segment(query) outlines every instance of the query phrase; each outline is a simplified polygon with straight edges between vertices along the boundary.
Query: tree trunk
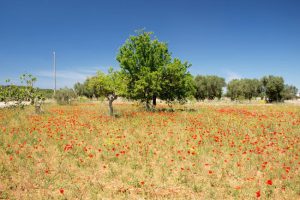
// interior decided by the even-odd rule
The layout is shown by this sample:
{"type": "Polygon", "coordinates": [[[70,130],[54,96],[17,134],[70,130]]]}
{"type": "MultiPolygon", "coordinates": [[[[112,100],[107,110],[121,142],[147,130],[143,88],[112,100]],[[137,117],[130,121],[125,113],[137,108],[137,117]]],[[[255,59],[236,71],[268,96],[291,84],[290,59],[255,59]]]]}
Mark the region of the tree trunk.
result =
{"type": "Polygon", "coordinates": [[[35,113],[37,114],[41,114],[42,113],[41,106],[42,105],[35,105],[35,113]]]}
{"type": "Polygon", "coordinates": [[[152,100],[152,104],[154,109],[156,106],[156,97],[157,99],[156,95],[153,95],[152,100]]]}
{"type": "Polygon", "coordinates": [[[117,95],[113,94],[111,94],[107,96],[107,98],[109,102],[109,114],[110,116],[114,116],[113,105],[113,101],[117,99],[117,95]]]}
{"type": "Polygon", "coordinates": [[[150,109],[150,103],[148,98],[146,101],[146,110],[149,111],[150,109]]]}
{"type": "Polygon", "coordinates": [[[43,112],[41,108],[42,102],[42,100],[38,100],[37,97],[34,101],[35,111],[36,114],[42,114],[43,112]]]}
{"type": "Polygon", "coordinates": [[[109,115],[112,116],[113,116],[113,104],[112,106],[113,100],[109,99],[109,115]]]}

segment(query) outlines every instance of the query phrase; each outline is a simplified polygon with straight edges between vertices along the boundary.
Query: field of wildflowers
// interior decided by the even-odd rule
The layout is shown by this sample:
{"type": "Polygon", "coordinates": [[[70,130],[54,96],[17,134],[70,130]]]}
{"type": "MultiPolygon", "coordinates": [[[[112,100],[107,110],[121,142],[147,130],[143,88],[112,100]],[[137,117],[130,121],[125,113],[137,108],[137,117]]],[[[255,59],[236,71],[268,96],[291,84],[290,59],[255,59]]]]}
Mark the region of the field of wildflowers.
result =
{"type": "Polygon", "coordinates": [[[118,118],[107,117],[107,105],[98,103],[80,103],[71,106],[45,105],[43,115],[35,115],[32,107],[27,107],[23,110],[13,109],[0,109],[0,199],[258,199],[300,199],[300,161],[299,157],[300,147],[300,106],[286,105],[194,105],[189,108],[178,108],[173,112],[146,112],[138,107],[128,103],[120,103],[115,106],[119,114],[118,118]]]}

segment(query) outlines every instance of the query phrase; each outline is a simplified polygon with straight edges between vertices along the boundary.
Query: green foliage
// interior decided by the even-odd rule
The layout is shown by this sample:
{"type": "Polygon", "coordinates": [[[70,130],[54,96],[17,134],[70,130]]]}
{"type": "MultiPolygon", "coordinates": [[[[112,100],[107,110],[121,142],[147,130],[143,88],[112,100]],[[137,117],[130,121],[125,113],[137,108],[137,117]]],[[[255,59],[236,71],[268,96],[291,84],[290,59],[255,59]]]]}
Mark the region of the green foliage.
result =
{"type": "Polygon", "coordinates": [[[43,95],[35,88],[33,86],[36,81],[37,81],[36,77],[35,77],[30,74],[22,74],[20,77],[21,86],[18,86],[13,83],[8,79],[7,81],[6,79],[6,86],[1,86],[0,89],[0,100],[6,102],[4,103],[11,102],[11,101],[16,102],[16,106],[22,107],[25,106],[21,103],[25,101],[30,101],[31,104],[33,104],[37,101],[43,101],[44,99],[43,95]]]}
{"type": "Polygon", "coordinates": [[[187,63],[183,63],[178,59],[176,59],[172,62],[171,56],[169,52],[167,44],[151,37],[153,33],[149,32],[139,31],[136,36],[131,36],[126,40],[125,44],[121,47],[117,56],[117,60],[120,64],[121,68],[121,72],[125,75],[128,82],[126,92],[125,94],[127,98],[138,100],[145,102],[147,109],[150,109],[150,100],[152,99],[153,103],[151,105],[156,106],[156,98],[158,97],[169,102],[176,100],[184,100],[193,90],[191,76],[187,71],[188,65],[187,63]]]}
{"type": "Polygon", "coordinates": [[[98,94],[96,90],[96,88],[92,87],[91,88],[91,83],[89,82],[92,82],[94,78],[95,77],[90,77],[92,78],[87,78],[83,84],[83,95],[89,98],[95,97],[98,98],[100,97],[96,94],[98,94]]]}
{"type": "Polygon", "coordinates": [[[76,82],[74,86],[74,90],[76,94],[76,95],[80,96],[84,96],[86,88],[85,88],[84,84],[82,84],[78,82],[77,83],[76,82]]]}
{"type": "Polygon", "coordinates": [[[254,97],[261,97],[262,95],[262,82],[257,79],[235,79],[231,81],[230,81],[227,86],[227,96],[231,98],[231,100],[239,100],[246,99],[250,100],[254,97]]]}
{"type": "Polygon", "coordinates": [[[262,88],[262,82],[257,79],[241,79],[241,83],[242,93],[244,98],[250,100],[254,97],[258,97],[261,96],[262,88]]]}
{"type": "Polygon", "coordinates": [[[289,100],[297,98],[298,89],[295,86],[291,85],[285,85],[283,90],[281,94],[284,100],[289,100]]]}
{"type": "Polygon", "coordinates": [[[203,100],[207,98],[208,97],[207,92],[207,84],[206,77],[204,76],[197,75],[195,78],[195,89],[196,87],[195,98],[198,100],[203,100]]]}
{"type": "Polygon", "coordinates": [[[265,76],[261,79],[263,86],[263,91],[265,94],[269,103],[274,101],[279,102],[283,100],[282,91],[283,93],[284,87],[284,80],[282,77],[269,75],[270,76],[265,76]]]}
{"type": "Polygon", "coordinates": [[[161,91],[160,89],[159,97],[161,100],[165,100],[169,103],[176,100],[180,102],[185,102],[186,98],[187,97],[192,95],[195,91],[194,83],[192,75],[187,71],[188,69],[191,65],[187,63],[188,62],[183,63],[178,59],[173,59],[175,60],[171,63],[166,65],[167,66],[162,67],[160,86],[161,91]]]}
{"type": "Polygon", "coordinates": [[[241,97],[243,93],[242,88],[241,81],[237,79],[234,79],[230,81],[227,85],[227,96],[231,98],[231,100],[235,100],[239,99],[240,95],[241,97]]]}
{"type": "Polygon", "coordinates": [[[96,76],[90,78],[87,84],[87,89],[93,92],[97,97],[104,96],[108,98],[110,94],[111,95],[121,96],[125,95],[126,91],[126,82],[125,77],[121,73],[117,71],[113,71],[112,67],[111,69],[110,67],[108,75],[101,71],[98,71],[96,76]]]}
{"type": "Polygon", "coordinates": [[[54,97],[58,104],[62,105],[67,104],[71,104],[71,101],[77,97],[77,96],[73,89],[72,89],[65,87],[65,88],[57,90],[55,95],[54,96],[54,97]]]}
{"type": "Polygon", "coordinates": [[[233,100],[242,99],[246,99],[250,100],[254,97],[266,97],[267,101],[271,102],[275,101],[278,102],[283,100],[284,95],[288,96],[295,91],[291,92],[296,88],[288,88],[288,86],[284,92],[284,81],[282,77],[278,77],[269,75],[271,76],[264,76],[261,80],[255,79],[235,79],[229,82],[227,88],[227,96],[228,96],[233,100]]]}
{"type": "Polygon", "coordinates": [[[120,64],[122,72],[126,75],[128,79],[127,92],[127,98],[135,99],[147,102],[148,106],[150,99],[159,94],[160,89],[159,82],[161,79],[161,67],[165,66],[166,64],[170,63],[171,59],[167,44],[151,38],[152,33],[150,32],[139,31],[136,36],[130,36],[128,40],[126,40],[125,44],[121,47],[117,56],[117,60],[120,64]]]}
{"type": "Polygon", "coordinates": [[[113,114],[113,108],[112,104],[114,100],[115,100],[120,96],[124,96],[127,94],[126,89],[127,89],[127,85],[126,76],[120,72],[118,71],[113,71],[113,68],[109,68],[108,75],[101,71],[98,71],[96,76],[90,78],[85,82],[86,86],[86,91],[91,91],[95,96],[100,97],[106,97],[109,102],[110,115],[112,116],[113,114]]]}
{"type": "Polygon", "coordinates": [[[35,90],[45,98],[47,99],[51,99],[53,96],[53,89],[42,89],[38,88],[35,90]]]}
{"type": "Polygon", "coordinates": [[[223,87],[225,87],[226,86],[225,79],[221,77],[209,75],[210,76],[201,76],[199,75],[195,77],[195,85],[196,89],[195,98],[198,100],[202,100],[206,99],[206,98],[211,100],[215,98],[221,99],[220,98],[222,97],[222,93],[223,87]]]}

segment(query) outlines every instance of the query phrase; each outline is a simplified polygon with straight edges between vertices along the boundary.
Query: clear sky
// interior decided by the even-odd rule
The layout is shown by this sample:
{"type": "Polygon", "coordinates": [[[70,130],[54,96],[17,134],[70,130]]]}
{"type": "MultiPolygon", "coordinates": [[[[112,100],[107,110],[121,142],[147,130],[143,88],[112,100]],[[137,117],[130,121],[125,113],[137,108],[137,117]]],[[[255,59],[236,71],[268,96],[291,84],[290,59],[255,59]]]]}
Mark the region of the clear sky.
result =
{"type": "Polygon", "coordinates": [[[56,50],[58,87],[71,86],[77,81],[84,81],[87,76],[91,76],[98,70],[107,71],[109,65],[118,68],[118,63],[115,59],[119,48],[136,29],[144,28],[148,31],[153,31],[159,40],[167,42],[172,55],[192,64],[190,70],[192,74],[212,74],[224,77],[227,81],[236,78],[258,78],[270,74],[283,76],[287,84],[292,84],[300,88],[300,0],[293,0],[185,0],[108,0],[85,0],[0,0],[0,84],[3,84],[5,79],[9,78],[16,80],[21,73],[31,73],[38,78],[37,86],[44,88],[53,88],[52,71],[52,51],[56,50]]]}

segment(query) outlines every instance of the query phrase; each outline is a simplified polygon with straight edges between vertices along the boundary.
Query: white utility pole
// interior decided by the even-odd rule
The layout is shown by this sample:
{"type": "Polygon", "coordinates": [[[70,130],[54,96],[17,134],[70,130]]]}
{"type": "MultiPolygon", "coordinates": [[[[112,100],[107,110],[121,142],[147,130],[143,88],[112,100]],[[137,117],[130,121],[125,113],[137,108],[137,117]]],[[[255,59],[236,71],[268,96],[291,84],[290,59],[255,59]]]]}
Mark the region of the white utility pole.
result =
{"type": "Polygon", "coordinates": [[[54,75],[54,96],[56,93],[56,62],[55,51],[53,51],[53,61],[54,75]]]}

